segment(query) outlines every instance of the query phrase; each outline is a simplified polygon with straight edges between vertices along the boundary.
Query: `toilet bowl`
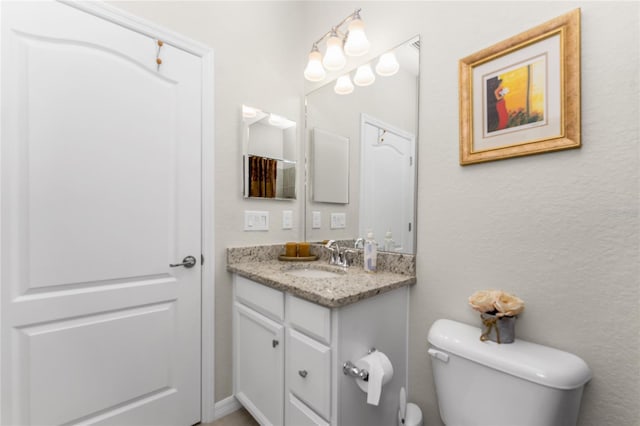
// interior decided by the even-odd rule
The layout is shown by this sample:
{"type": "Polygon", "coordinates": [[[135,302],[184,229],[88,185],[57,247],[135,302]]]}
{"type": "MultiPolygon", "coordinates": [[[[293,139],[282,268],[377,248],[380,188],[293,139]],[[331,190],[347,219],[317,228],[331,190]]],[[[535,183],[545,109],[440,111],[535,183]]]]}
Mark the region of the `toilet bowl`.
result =
{"type": "Polygon", "coordinates": [[[476,426],[481,425],[504,426],[570,426],[576,424],[584,385],[591,379],[591,373],[586,363],[575,355],[556,349],[521,340],[508,344],[499,344],[490,341],[480,342],[481,329],[450,320],[441,319],[436,321],[430,329],[428,337],[431,360],[440,416],[447,426],[476,426]]]}

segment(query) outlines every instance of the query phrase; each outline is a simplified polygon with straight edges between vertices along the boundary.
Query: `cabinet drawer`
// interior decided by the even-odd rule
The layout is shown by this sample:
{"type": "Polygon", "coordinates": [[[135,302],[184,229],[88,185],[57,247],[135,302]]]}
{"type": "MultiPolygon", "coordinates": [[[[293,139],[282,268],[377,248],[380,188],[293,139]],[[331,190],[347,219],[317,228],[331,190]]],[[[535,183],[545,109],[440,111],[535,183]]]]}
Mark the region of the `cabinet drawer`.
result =
{"type": "Polygon", "coordinates": [[[259,312],[271,318],[282,322],[284,318],[284,293],[235,274],[235,297],[241,302],[259,312]]]}
{"type": "Polygon", "coordinates": [[[312,408],[325,418],[330,418],[331,356],[330,348],[294,330],[288,329],[287,349],[288,357],[286,365],[287,373],[288,389],[301,400],[312,408]]]}
{"type": "Polygon", "coordinates": [[[289,393],[287,402],[285,423],[288,425],[301,426],[329,426],[329,423],[324,420],[303,403],[294,396],[289,393]]]}
{"type": "Polygon", "coordinates": [[[330,344],[331,332],[331,311],[330,309],[293,296],[288,295],[287,304],[287,314],[290,325],[302,332],[307,334],[316,339],[326,344],[330,344]]]}

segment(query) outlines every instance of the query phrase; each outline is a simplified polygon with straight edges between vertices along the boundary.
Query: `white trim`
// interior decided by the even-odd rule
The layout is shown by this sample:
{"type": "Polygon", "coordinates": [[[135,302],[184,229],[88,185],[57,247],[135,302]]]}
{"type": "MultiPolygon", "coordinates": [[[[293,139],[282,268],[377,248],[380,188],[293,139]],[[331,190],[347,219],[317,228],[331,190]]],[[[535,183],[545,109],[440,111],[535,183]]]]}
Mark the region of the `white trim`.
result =
{"type": "Polygon", "coordinates": [[[206,56],[211,50],[211,48],[200,42],[188,38],[145,19],[139,17],[116,7],[100,1],[88,1],[56,0],[56,1],[106,20],[123,27],[152,38],[161,40],[165,43],[200,57],[206,56]]]}
{"type": "Polygon", "coordinates": [[[206,423],[214,420],[216,412],[215,403],[215,329],[214,325],[215,313],[215,240],[214,236],[215,230],[214,214],[215,198],[214,188],[215,174],[215,158],[214,153],[215,149],[214,94],[214,51],[210,49],[203,57],[202,80],[202,181],[202,254],[205,260],[202,265],[201,302],[201,346],[202,350],[201,357],[201,422],[206,423]]]}
{"type": "Polygon", "coordinates": [[[215,403],[215,409],[214,407],[215,414],[211,421],[214,421],[226,416],[242,408],[242,406],[238,400],[232,395],[222,400],[215,403]]]}

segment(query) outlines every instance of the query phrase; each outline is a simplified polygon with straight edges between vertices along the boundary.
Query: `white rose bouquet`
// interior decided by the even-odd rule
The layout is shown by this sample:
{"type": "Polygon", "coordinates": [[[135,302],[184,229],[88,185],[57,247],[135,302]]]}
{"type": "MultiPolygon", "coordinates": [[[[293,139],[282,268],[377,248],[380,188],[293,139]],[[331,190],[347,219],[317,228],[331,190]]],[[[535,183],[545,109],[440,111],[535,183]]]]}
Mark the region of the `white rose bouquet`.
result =
{"type": "Polygon", "coordinates": [[[517,297],[501,290],[480,290],[469,297],[469,303],[472,308],[479,312],[494,315],[499,318],[504,317],[514,317],[522,312],[525,306],[524,301],[517,297]]]}

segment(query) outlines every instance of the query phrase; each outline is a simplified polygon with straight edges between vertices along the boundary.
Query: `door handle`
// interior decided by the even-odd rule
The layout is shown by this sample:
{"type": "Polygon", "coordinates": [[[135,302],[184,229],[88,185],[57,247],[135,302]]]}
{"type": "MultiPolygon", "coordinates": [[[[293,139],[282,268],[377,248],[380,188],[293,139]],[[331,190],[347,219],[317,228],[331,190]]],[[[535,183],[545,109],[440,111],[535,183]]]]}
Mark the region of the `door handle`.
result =
{"type": "Polygon", "coordinates": [[[186,268],[190,268],[194,266],[197,262],[194,256],[188,256],[183,259],[182,263],[172,264],[168,265],[173,268],[174,267],[184,266],[186,268]]]}

